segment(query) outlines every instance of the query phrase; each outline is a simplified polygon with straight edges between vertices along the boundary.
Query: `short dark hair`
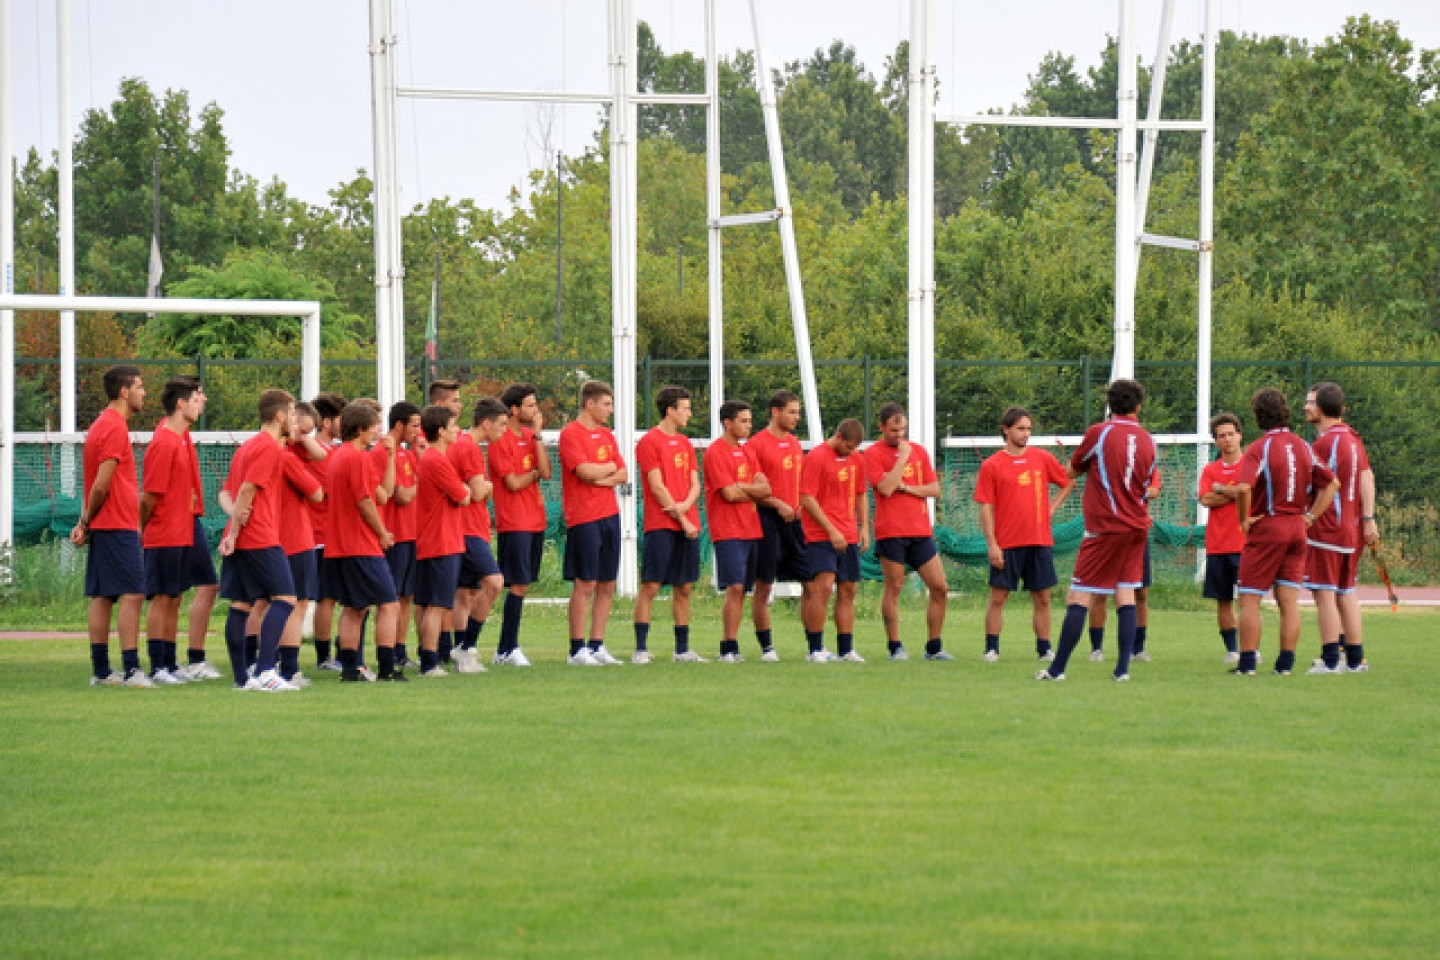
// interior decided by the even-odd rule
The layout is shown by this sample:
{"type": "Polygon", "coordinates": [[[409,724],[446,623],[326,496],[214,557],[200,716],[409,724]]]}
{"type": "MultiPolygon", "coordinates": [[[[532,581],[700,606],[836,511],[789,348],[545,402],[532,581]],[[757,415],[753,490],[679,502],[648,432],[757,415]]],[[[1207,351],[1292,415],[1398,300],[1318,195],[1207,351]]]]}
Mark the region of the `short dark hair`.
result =
{"type": "Polygon", "coordinates": [[[167,381],[162,391],[161,400],[162,409],[167,416],[173,415],[180,402],[188,400],[200,387],[200,381],[198,377],[187,375],[173,377],[167,381]]]}
{"type": "Polygon", "coordinates": [[[437,443],[441,433],[455,418],[455,412],[448,407],[440,405],[429,405],[421,413],[421,427],[427,441],[431,443],[437,443]]]}
{"type": "Polygon", "coordinates": [[[582,385],[579,395],[580,404],[582,408],[589,402],[608,396],[613,397],[613,391],[609,384],[598,380],[588,380],[582,385]]]}
{"type": "Polygon", "coordinates": [[[898,416],[904,416],[906,412],[904,406],[897,402],[891,401],[882,405],[878,412],[877,419],[877,424],[882,427],[892,419],[898,416]]]}
{"type": "Polygon", "coordinates": [[[431,382],[427,391],[427,399],[431,404],[435,403],[439,394],[443,392],[459,392],[461,388],[460,382],[455,379],[439,379],[431,382]]]}
{"type": "Polygon", "coordinates": [[[517,408],[522,405],[527,397],[539,394],[534,384],[527,382],[516,382],[506,387],[500,395],[500,400],[508,408],[517,408]]]}
{"type": "Polygon", "coordinates": [[[1107,406],[1114,415],[1127,416],[1136,412],[1144,401],[1146,396],[1144,388],[1136,379],[1122,378],[1111,383],[1106,392],[1107,406]]]}
{"type": "Polygon", "coordinates": [[[1222,426],[1227,424],[1233,426],[1243,437],[1243,427],[1239,418],[1235,414],[1223,411],[1212,417],[1209,423],[1209,431],[1213,439],[1216,436],[1218,429],[1222,426]]]}
{"type": "Polygon", "coordinates": [[[671,408],[677,407],[680,400],[691,399],[691,394],[689,390],[681,386],[675,385],[667,385],[660,388],[656,393],[655,402],[659,416],[663,419],[671,408]]]}
{"type": "Polygon", "coordinates": [[[1278,389],[1266,386],[1252,395],[1251,408],[1260,429],[1266,431],[1281,427],[1288,427],[1291,422],[1291,410],[1285,395],[1278,389]]]}
{"type": "Polygon", "coordinates": [[[505,417],[509,415],[509,408],[497,398],[488,396],[479,399],[474,407],[472,422],[474,426],[478,426],[485,422],[491,421],[499,417],[505,417]]]}
{"type": "Polygon", "coordinates": [[[864,428],[860,421],[854,418],[846,418],[837,425],[835,435],[847,442],[854,444],[858,444],[864,440],[864,428]]]}
{"type": "Polygon", "coordinates": [[[311,402],[301,401],[296,403],[295,410],[297,417],[302,416],[308,416],[318,425],[320,418],[315,406],[311,402]]]}
{"type": "Polygon", "coordinates": [[[421,410],[416,404],[402,400],[393,404],[389,411],[387,421],[389,429],[393,429],[397,426],[408,423],[411,418],[420,414],[421,410]]]}
{"type": "Polygon", "coordinates": [[[1316,384],[1312,389],[1315,397],[1315,404],[1322,414],[1329,418],[1338,418],[1342,416],[1345,410],[1345,398],[1343,390],[1337,383],[1327,381],[1316,384]]]}
{"type": "Polygon", "coordinates": [[[118,399],[121,391],[126,388],[133,386],[134,382],[142,377],[140,369],[133,365],[116,365],[107,369],[102,378],[102,385],[106,398],[111,401],[118,399]]]}
{"type": "Polygon", "coordinates": [[[379,412],[373,402],[362,398],[353,401],[346,406],[341,414],[341,440],[346,441],[353,440],[365,430],[380,422],[379,412]]]}
{"type": "Polygon", "coordinates": [[[782,410],[790,404],[800,402],[800,398],[792,391],[784,389],[773,391],[769,401],[769,408],[772,410],[782,410]]]}
{"type": "Polygon", "coordinates": [[[320,420],[331,420],[340,417],[348,402],[344,396],[332,391],[317,393],[312,402],[320,420]]]}
{"type": "Polygon", "coordinates": [[[261,394],[257,405],[259,418],[262,424],[267,424],[276,418],[277,414],[294,404],[294,397],[285,390],[272,388],[266,390],[261,394]]]}
{"type": "Polygon", "coordinates": [[[1017,405],[1012,405],[1003,412],[1000,422],[1002,429],[1008,429],[1016,426],[1021,419],[1032,419],[1033,426],[1033,418],[1027,408],[1017,405]]]}
{"type": "Polygon", "coordinates": [[[719,417],[722,422],[733,420],[741,414],[752,409],[750,405],[744,401],[734,400],[723,402],[719,410],[719,417]]]}

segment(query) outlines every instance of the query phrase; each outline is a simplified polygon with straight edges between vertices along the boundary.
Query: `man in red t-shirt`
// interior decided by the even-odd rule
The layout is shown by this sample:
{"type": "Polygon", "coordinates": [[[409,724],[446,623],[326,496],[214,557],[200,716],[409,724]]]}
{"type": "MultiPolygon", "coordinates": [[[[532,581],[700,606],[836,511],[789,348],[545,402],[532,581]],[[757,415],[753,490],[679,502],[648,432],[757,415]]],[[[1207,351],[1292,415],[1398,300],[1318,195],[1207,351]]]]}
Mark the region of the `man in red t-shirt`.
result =
{"type": "MultiPolygon", "coordinates": [[[[333,639],[335,597],[326,596],[324,570],[325,566],[324,553],[329,500],[323,498],[310,504],[310,516],[316,547],[316,564],[320,587],[313,622],[313,628],[317,669],[339,672],[340,661],[334,657],[333,639]]],[[[339,443],[340,418],[348,400],[336,392],[322,392],[314,397],[312,403],[316,413],[314,435],[308,438],[306,445],[311,453],[305,464],[324,490],[328,489],[328,456],[339,443]]]]}
{"type": "Polygon", "coordinates": [[[1046,450],[1028,446],[1034,423],[1029,411],[1014,405],[1004,411],[999,425],[1006,445],[981,463],[973,499],[979,504],[980,526],[986,541],[989,565],[989,596],[985,619],[985,661],[993,662],[999,659],[1004,606],[1012,592],[1023,587],[1030,595],[1036,654],[1041,661],[1051,661],[1051,589],[1059,582],[1054,568],[1052,518],[1074,488],[1070,476],[1056,458],[1046,450]],[[1051,500],[1050,487],[1059,487],[1059,495],[1051,500]]]}
{"type": "Polygon", "coordinates": [[[1210,429],[1220,455],[1203,469],[1198,481],[1198,499],[1207,510],[1205,541],[1206,562],[1203,596],[1216,602],[1218,630],[1227,652],[1226,664],[1237,664],[1239,657],[1237,621],[1234,604],[1241,554],[1245,541],[1236,506],[1242,436],[1241,422],[1234,414],[1222,412],[1210,420],[1210,429]]]}
{"type": "MultiPolygon", "coordinates": [[[[190,680],[219,680],[223,675],[207,661],[205,649],[209,624],[218,593],[218,578],[208,533],[203,522],[206,511],[204,500],[204,486],[198,455],[191,431],[187,427],[182,438],[182,446],[190,467],[193,492],[192,511],[193,515],[191,544],[188,552],[187,575],[193,594],[189,610],[189,637],[186,666],[180,668],[180,673],[190,680]]],[[[203,416],[207,398],[199,378],[192,376],[173,377],[171,382],[188,386],[191,391],[189,399],[195,423],[203,416]]]]}
{"type": "Polygon", "coordinates": [[[674,660],[681,662],[703,662],[703,658],[689,649],[689,618],[693,585],[699,575],[699,544],[700,522],[698,503],[701,491],[697,459],[692,442],[680,432],[691,418],[691,397],[689,391],[679,386],[664,386],[656,394],[656,406],[661,418],[659,424],[637,442],[635,458],[643,493],[643,540],[640,585],[634,608],[635,651],[631,661],[640,665],[652,662],[647,643],[653,605],[662,585],[671,585],[674,628],[674,660]]]}
{"type": "MultiPolygon", "coordinates": [[[[768,480],[756,467],[747,446],[742,446],[752,430],[752,414],[750,406],[742,401],[726,401],[718,411],[724,431],[706,449],[703,464],[707,513],[718,587],[724,592],[720,661],[740,662],[738,634],[745,594],[754,585],[757,552],[763,533],[756,505],[772,494],[768,480]]],[[[773,662],[779,659],[773,647],[762,647],[761,661],[773,662]]]]}
{"type": "Polygon", "coordinates": [[[1334,473],[1340,485],[1329,509],[1318,513],[1310,531],[1305,586],[1311,590],[1317,609],[1322,642],[1322,657],[1307,671],[1312,674],[1332,674],[1368,671],[1363,645],[1361,614],[1356,588],[1359,559],[1364,546],[1379,541],[1375,517],[1375,481],[1363,440],[1343,418],[1346,408],[1343,390],[1332,381],[1316,384],[1306,396],[1305,415],[1318,436],[1313,445],[1316,457],[1334,473]],[[1342,646],[1346,663],[1340,662],[1342,646]]]}
{"type": "MultiPolygon", "coordinates": [[[[306,442],[314,428],[315,411],[311,403],[296,403],[296,412],[285,448],[280,486],[280,542],[290,568],[297,606],[289,619],[279,647],[279,673],[284,680],[303,689],[311,684],[299,669],[299,658],[305,618],[310,604],[319,596],[319,571],[311,516],[311,506],[323,499],[323,487],[308,465],[312,447],[306,442]]],[[[251,629],[257,629],[252,620],[251,629]]]]}
{"type": "Polygon", "coordinates": [[[612,605],[620,558],[619,506],[615,488],[629,482],[627,466],[613,433],[605,426],[614,411],[613,391],[607,383],[591,380],[581,386],[579,416],[561,431],[559,449],[562,471],[562,499],[567,529],[563,574],[573,585],[569,606],[570,665],[592,666],[620,664],[604,647],[604,638],[612,605]]]}
{"type": "Polygon", "coordinates": [[[1106,392],[1111,418],[1091,426],[1071,458],[1068,472],[1072,479],[1088,476],[1082,504],[1086,531],[1076,561],[1058,648],[1050,667],[1036,674],[1036,680],[1063,681],[1065,667],[1083,633],[1091,604],[1114,595],[1117,611],[1119,652],[1113,674],[1115,681],[1126,681],[1136,633],[1135,593],[1143,584],[1144,551],[1151,523],[1147,500],[1157,458],[1154,440],[1137,422],[1145,396],[1143,386],[1133,379],[1113,380],[1106,392]]]}
{"type": "Polygon", "coordinates": [[[449,675],[440,662],[438,646],[445,615],[454,608],[462,555],[465,551],[464,512],[471,500],[470,490],[462,480],[446,454],[461,433],[455,412],[447,406],[431,405],[422,412],[421,421],[427,447],[419,462],[416,498],[417,521],[415,602],[420,615],[419,629],[421,677],[437,678],[449,675]]]}
{"type": "Polygon", "coordinates": [[[805,455],[800,491],[803,528],[807,544],[806,564],[811,578],[811,591],[801,604],[810,662],[824,662],[837,658],[823,649],[823,633],[832,587],[834,591],[838,658],[849,662],[864,662],[864,658],[853,648],[854,604],[860,573],[859,553],[869,546],[868,502],[864,462],[857,452],[864,431],[858,419],[842,420],[832,437],[805,455]]]}
{"type": "Polygon", "coordinates": [[[491,525],[489,502],[493,489],[480,444],[491,444],[504,434],[509,410],[495,397],[481,397],[474,407],[471,430],[462,433],[446,453],[470,492],[470,505],[465,508],[465,552],[462,558],[453,620],[456,643],[452,656],[458,673],[485,673],[478,649],[478,639],[494,602],[503,586],[503,577],[490,545],[491,525]]]}
{"type": "Polygon", "coordinates": [[[1283,677],[1291,672],[1300,631],[1298,597],[1305,571],[1307,545],[1306,530],[1329,506],[1339,485],[1329,468],[1315,460],[1311,448],[1290,430],[1291,411],[1284,394],[1274,388],[1263,388],[1252,397],[1252,411],[1263,435],[1248,447],[1241,461],[1236,505],[1246,537],[1238,575],[1240,656],[1234,672],[1241,676],[1254,676],[1261,631],[1261,599],[1273,590],[1280,616],[1280,648],[1272,672],[1283,677]]]}
{"type": "Polygon", "coordinates": [[[769,401],[770,418],[766,428],[752,435],[745,446],[757,472],[765,475],[773,489],[757,506],[762,528],[762,539],[757,549],[754,593],[752,599],[752,615],[757,642],[762,650],[762,659],[774,652],[770,603],[775,582],[783,580],[801,583],[801,610],[805,610],[810,576],[805,564],[806,544],[800,513],[800,482],[805,452],[794,433],[801,416],[800,400],[792,391],[782,389],[773,393],[769,401]]]}
{"type": "Polygon", "coordinates": [[[92,667],[91,685],[153,687],[153,683],[140,667],[138,648],[139,623],[145,588],[135,461],[128,430],[129,419],[142,408],[146,390],[138,367],[122,365],[108,368],[102,380],[108,404],[86,434],[83,455],[83,498],[81,515],[69,538],[76,547],[88,545],[85,594],[89,599],[88,626],[92,667]],[[122,652],[122,674],[112,673],[109,657],[109,634],[112,611],[119,600],[116,628],[122,652]]]}
{"type": "MultiPolygon", "coordinates": [[[[395,659],[398,667],[413,666],[408,654],[406,639],[408,635],[416,565],[416,518],[415,502],[418,464],[413,449],[421,432],[421,410],[417,405],[403,400],[392,405],[387,417],[388,432],[394,443],[394,484],[387,501],[381,508],[381,520],[395,538],[395,544],[385,553],[397,594],[399,611],[396,632],[395,659]]],[[[384,445],[378,445],[370,451],[384,470],[384,445]]]]}
{"type": "Polygon", "coordinates": [[[489,472],[495,487],[492,491],[497,537],[496,557],[507,591],[502,614],[502,623],[494,663],[528,668],[530,662],[519,645],[519,632],[525,597],[531,584],[539,577],[548,522],[541,483],[552,478],[552,462],[541,437],[544,422],[533,383],[513,383],[502,392],[500,399],[509,412],[504,433],[487,447],[489,472]]]}
{"type": "Polygon", "coordinates": [[[875,492],[875,541],[884,579],[881,608],[891,660],[903,661],[909,659],[899,636],[899,598],[908,569],[918,573],[928,592],[926,615],[927,639],[924,657],[928,660],[953,661],[953,656],[943,650],[942,634],[948,599],[948,586],[933,534],[933,525],[928,501],[940,495],[940,485],[927,450],[907,440],[908,420],[904,408],[897,402],[884,403],[878,414],[879,440],[863,454],[869,483],[875,492]]]}

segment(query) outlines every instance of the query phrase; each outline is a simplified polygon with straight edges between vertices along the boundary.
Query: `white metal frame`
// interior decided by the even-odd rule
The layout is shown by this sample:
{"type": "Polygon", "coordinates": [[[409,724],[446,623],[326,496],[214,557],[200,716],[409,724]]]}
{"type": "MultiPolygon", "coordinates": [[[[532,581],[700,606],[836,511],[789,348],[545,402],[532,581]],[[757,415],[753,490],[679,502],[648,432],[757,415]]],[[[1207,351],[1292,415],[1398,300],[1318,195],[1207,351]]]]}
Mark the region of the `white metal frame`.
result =
{"type": "MultiPolygon", "coordinates": [[[[378,390],[382,405],[404,398],[401,221],[397,152],[398,130],[395,105],[398,98],[603,105],[610,108],[612,327],[615,400],[614,430],[628,463],[633,459],[638,424],[635,400],[637,357],[637,157],[638,107],[644,105],[693,105],[707,108],[707,204],[711,410],[712,434],[720,431],[719,408],[725,400],[724,375],[722,230],[774,222],[779,230],[810,441],[820,443],[824,435],[773,82],[765,66],[759,3],[749,0],[755,38],[757,81],[762,104],[776,206],[775,210],[722,216],[716,0],[704,0],[706,32],[706,90],[704,94],[640,93],[638,89],[637,24],[633,0],[608,0],[608,32],[611,92],[515,90],[397,85],[393,0],[370,0],[373,126],[375,150],[377,337],[378,390]]],[[[618,589],[622,596],[633,596],[638,588],[637,488],[633,482],[621,488],[622,554],[618,589]]]]}

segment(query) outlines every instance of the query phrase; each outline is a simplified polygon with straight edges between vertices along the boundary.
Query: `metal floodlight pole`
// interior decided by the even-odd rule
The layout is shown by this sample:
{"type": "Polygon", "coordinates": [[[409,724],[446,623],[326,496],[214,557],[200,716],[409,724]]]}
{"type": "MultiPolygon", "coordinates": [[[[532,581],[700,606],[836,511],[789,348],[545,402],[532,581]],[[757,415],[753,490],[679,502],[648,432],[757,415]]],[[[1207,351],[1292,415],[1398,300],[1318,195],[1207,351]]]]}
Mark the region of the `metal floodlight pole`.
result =
{"type": "MultiPolygon", "coordinates": [[[[73,191],[73,137],[71,127],[72,91],[71,48],[71,0],[57,0],[57,27],[58,146],[57,169],[58,181],[59,275],[58,294],[66,296],[75,294],[74,206],[73,191]]],[[[61,359],[60,378],[60,430],[67,433],[76,431],[76,321],[74,311],[61,311],[59,319],[59,338],[61,359]]]]}
{"type": "Polygon", "coordinates": [[[908,313],[909,335],[908,382],[910,438],[934,451],[936,424],[935,398],[934,161],[934,112],[935,74],[931,59],[933,0],[912,0],[908,83],[909,105],[909,164],[908,175],[909,271],[908,313]]]}
{"type": "Polygon", "coordinates": [[[400,320],[395,316],[393,290],[396,280],[393,272],[394,254],[391,247],[395,239],[392,221],[397,215],[392,185],[395,132],[391,58],[393,53],[392,0],[370,0],[370,38],[369,51],[371,62],[374,170],[373,175],[373,229],[375,253],[377,398],[385,409],[399,398],[395,393],[397,363],[403,365],[403,359],[395,356],[394,327],[400,320]]]}
{"type": "Polygon", "coordinates": [[[1111,380],[1134,377],[1135,306],[1133,293],[1136,264],[1137,119],[1138,71],[1134,47],[1134,0],[1120,0],[1120,21],[1118,47],[1117,111],[1120,128],[1116,144],[1116,243],[1114,297],[1114,347],[1111,380]]]}
{"type": "Polygon", "coordinates": [[[394,27],[393,0],[389,0],[387,26],[387,53],[384,60],[386,68],[386,101],[389,118],[388,150],[388,182],[391,195],[389,226],[391,237],[388,247],[390,258],[389,273],[391,355],[389,399],[383,401],[386,411],[395,402],[406,399],[405,319],[403,245],[403,211],[398,149],[398,103],[394,92],[398,84],[398,58],[396,51],[398,40],[394,27]]]}
{"type": "MultiPolygon", "coordinates": [[[[12,114],[13,100],[13,33],[11,0],[0,0],[0,296],[8,296],[14,293],[14,184],[12,166],[14,151],[12,114]]],[[[0,304],[0,549],[13,543],[15,368],[15,319],[13,306],[0,304]]],[[[0,572],[8,577],[9,569],[0,568],[0,572]]]]}
{"type": "Polygon", "coordinates": [[[710,436],[717,436],[721,433],[720,407],[725,401],[725,346],[724,341],[723,240],[721,174],[719,91],[715,0],[705,0],[706,34],[705,88],[707,96],[707,132],[706,181],[710,370],[710,436]]]}
{"type": "Polygon", "coordinates": [[[614,423],[617,442],[631,470],[631,481],[618,489],[621,509],[621,559],[616,589],[621,596],[634,596],[638,589],[638,547],[636,493],[640,480],[634,466],[636,431],[636,266],[638,228],[636,198],[638,183],[635,136],[638,115],[634,100],[638,85],[635,65],[638,39],[633,0],[610,0],[610,49],[613,104],[610,113],[610,141],[613,345],[614,423]]]}
{"type": "Polygon", "coordinates": [[[773,81],[766,66],[763,54],[762,25],[757,0],[749,1],[755,40],[755,54],[757,77],[766,134],[776,206],[780,215],[779,222],[781,241],[809,438],[813,445],[824,440],[824,431],[795,235],[793,213],[786,172],[773,81]]]}
{"type": "MultiPolygon", "coordinates": [[[[1205,0],[1203,68],[1201,118],[1205,126],[1201,142],[1200,195],[1198,217],[1198,278],[1196,434],[1202,438],[1197,445],[1197,476],[1209,459],[1209,419],[1212,402],[1212,302],[1214,239],[1214,210],[1216,131],[1216,73],[1218,53],[1218,29],[1217,0],[1205,0]]],[[[1205,507],[1199,506],[1197,520],[1203,520],[1205,507]]],[[[1197,579],[1203,571],[1197,567],[1197,579]]]]}

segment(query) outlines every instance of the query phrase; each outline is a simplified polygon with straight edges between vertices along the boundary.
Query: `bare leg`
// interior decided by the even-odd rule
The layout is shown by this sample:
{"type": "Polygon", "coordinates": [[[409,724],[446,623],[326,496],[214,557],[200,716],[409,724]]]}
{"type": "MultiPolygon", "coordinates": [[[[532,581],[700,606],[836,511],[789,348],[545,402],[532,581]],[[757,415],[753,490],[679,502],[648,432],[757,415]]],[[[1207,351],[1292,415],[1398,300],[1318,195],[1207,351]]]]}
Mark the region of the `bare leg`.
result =
{"type": "MultiPolygon", "coordinates": [[[[903,564],[882,558],[881,563],[883,582],[881,606],[882,619],[886,633],[887,639],[890,643],[899,643],[898,601],[902,590],[907,569],[903,564]]],[[[839,602],[837,598],[837,626],[839,619],[839,602]]],[[[841,584],[842,593],[846,584],[841,584]]],[[[851,593],[853,599],[853,589],[851,593]]]]}

